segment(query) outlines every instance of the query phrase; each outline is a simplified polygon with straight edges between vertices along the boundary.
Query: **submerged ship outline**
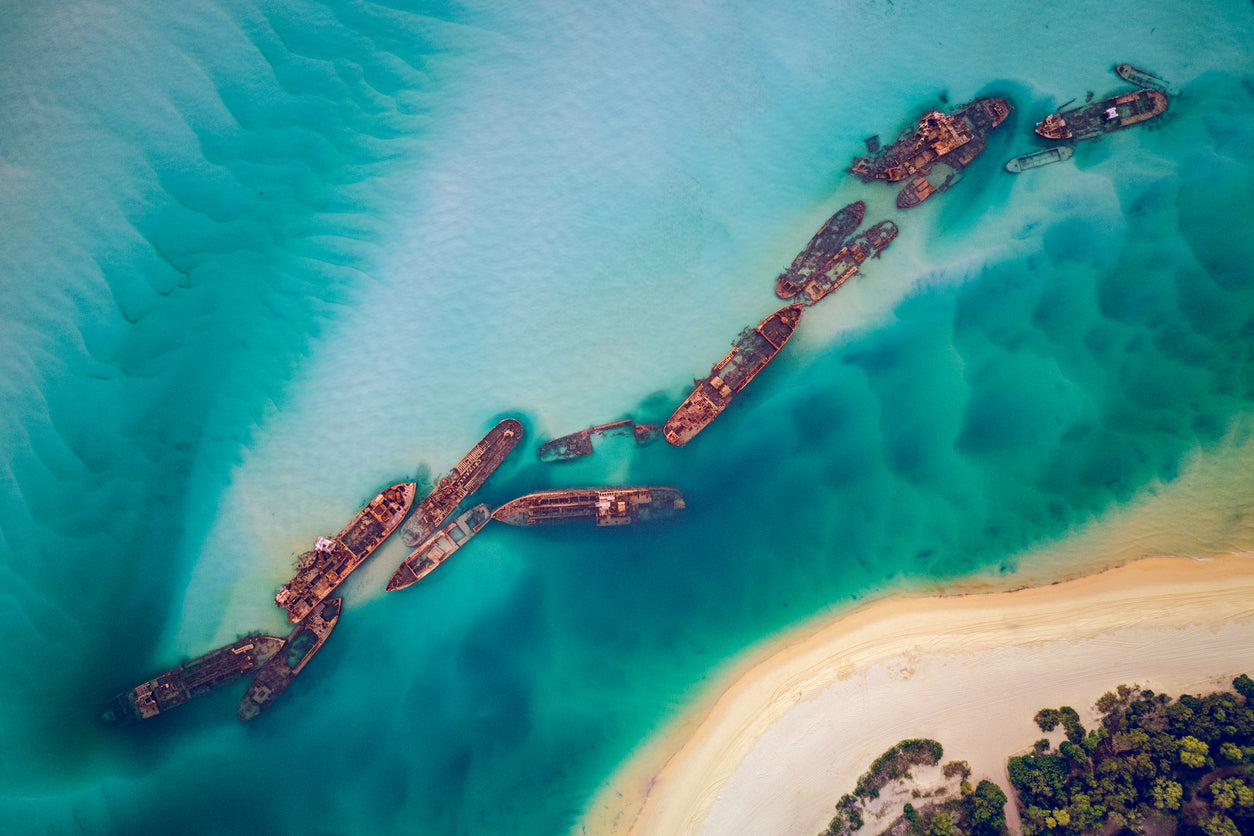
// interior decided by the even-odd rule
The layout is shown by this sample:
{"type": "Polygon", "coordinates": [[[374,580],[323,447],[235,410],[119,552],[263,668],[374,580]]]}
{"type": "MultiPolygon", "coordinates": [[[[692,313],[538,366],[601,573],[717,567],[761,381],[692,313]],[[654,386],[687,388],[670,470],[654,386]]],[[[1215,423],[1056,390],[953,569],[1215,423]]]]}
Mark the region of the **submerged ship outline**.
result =
{"type": "Polygon", "coordinates": [[[614,422],[598,425],[547,441],[541,444],[536,452],[542,462],[567,461],[592,455],[594,451],[592,441],[594,437],[632,436],[637,447],[643,447],[653,443],[661,436],[660,427],[654,424],[638,423],[629,417],[614,422]]]}
{"type": "Polygon", "coordinates": [[[1039,150],[1014,157],[1005,164],[1005,169],[1012,173],[1018,173],[1071,159],[1074,154],[1074,149],[1068,145],[1058,145],[1048,148],[1039,150]]]}
{"type": "Polygon", "coordinates": [[[824,272],[840,254],[845,241],[864,220],[866,205],[864,201],[859,200],[842,207],[823,224],[787,269],[776,278],[775,294],[783,299],[790,299],[801,293],[803,288],[813,275],[824,272]]]}
{"type": "Polygon", "coordinates": [[[1120,77],[1141,88],[1166,90],[1168,82],[1157,74],[1128,63],[1115,64],[1114,70],[1120,77]]]}
{"type": "Polygon", "coordinates": [[[240,720],[249,721],[267,708],[276,698],[285,692],[295,678],[322,647],[339,620],[342,608],[342,598],[323,599],[297,624],[287,638],[281,651],[276,653],[263,665],[258,668],[239,705],[238,714],[240,720]]]}

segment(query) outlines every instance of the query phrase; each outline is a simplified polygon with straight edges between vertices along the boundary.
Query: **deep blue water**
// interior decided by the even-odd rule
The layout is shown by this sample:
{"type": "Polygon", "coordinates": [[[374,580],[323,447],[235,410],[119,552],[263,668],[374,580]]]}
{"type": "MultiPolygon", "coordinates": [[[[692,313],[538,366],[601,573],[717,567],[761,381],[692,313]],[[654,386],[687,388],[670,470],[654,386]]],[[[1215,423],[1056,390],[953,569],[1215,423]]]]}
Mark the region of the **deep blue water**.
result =
{"type": "Polygon", "coordinates": [[[804,3],[783,10],[732,3],[597,8],[551,2],[501,11],[486,5],[194,2],[169,11],[124,4],[46,9],[0,1],[0,282],[8,303],[0,314],[1,570],[5,608],[0,810],[14,832],[143,832],[175,819],[191,832],[560,833],[630,750],[702,691],[720,665],[766,635],[871,594],[985,573],[1028,571],[1023,555],[1174,479],[1188,458],[1207,453],[1254,412],[1254,210],[1254,8],[1233,0],[1149,11],[1093,3],[1082,28],[986,2],[804,3]],[[531,433],[525,449],[484,488],[489,504],[543,487],[590,482],[672,482],[689,497],[683,519],[622,531],[488,529],[427,583],[384,597],[381,586],[405,551],[391,542],[346,586],[347,610],[331,641],[283,700],[251,725],[234,720],[240,685],[121,734],[94,719],[110,695],[249,630],[285,630],[270,597],[315,536],[333,533],[383,485],[446,470],[500,416],[519,415],[531,433]],[[625,415],[661,420],[742,328],[774,309],[773,277],[835,208],[859,196],[903,229],[880,263],[805,316],[797,337],[729,412],[684,450],[604,442],[595,458],[558,468],[535,461],[539,440],[625,415]],[[841,172],[869,134],[894,135],[923,107],[1006,94],[1017,108],[961,184],[915,211],[895,213],[890,189],[861,186],[841,172]],[[1067,98],[1121,87],[1108,65],[1127,60],[1155,69],[1180,90],[1161,124],[1080,147],[1073,161],[1015,177],[1000,162],[1035,145],[1031,124],[1067,98]]]}

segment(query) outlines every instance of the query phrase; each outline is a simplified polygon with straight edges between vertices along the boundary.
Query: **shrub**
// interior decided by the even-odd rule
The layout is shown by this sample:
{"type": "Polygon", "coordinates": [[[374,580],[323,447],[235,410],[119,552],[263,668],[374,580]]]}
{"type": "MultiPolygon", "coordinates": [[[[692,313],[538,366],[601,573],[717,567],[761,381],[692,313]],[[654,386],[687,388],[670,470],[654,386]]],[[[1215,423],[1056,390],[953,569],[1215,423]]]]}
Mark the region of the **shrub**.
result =
{"type": "Polygon", "coordinates": [[[1044,708],[1037,712],[1034,719],[1041,731],[1047,733],[1053,731],[1061,721],[1058,711],[1050,708],[1044,708]]]}

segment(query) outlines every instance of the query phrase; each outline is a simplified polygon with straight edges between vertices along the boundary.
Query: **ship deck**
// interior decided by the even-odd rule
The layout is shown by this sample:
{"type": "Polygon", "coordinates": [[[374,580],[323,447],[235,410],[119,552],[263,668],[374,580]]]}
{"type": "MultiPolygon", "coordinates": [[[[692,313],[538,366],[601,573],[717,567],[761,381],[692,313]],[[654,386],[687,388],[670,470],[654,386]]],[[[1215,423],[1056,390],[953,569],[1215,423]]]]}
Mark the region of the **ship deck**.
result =
{"type": "Polygon", "coordinates": [[[268,707],[271,702],[283,693],[323,645],[338,622],[342,607],[342,599],[332,598],[319,602],[286,638],[282,651],[276,653],[258,669],[239,706],[239,717],[242,721],[251,719],[268,707]]]}
{"type": "Polygon", "coordinates": [[[524,431],[521,422],[511,418],[499,422],[461,459],[450,474],[441,479],[434,490],[420,503],[403,529],[403,538],[410,547],[419,544],[444,523],[462,501],[477,490],[500,465],[522,438],[524,431]]]}
{"type": "Polygon", "coordinates": [[[564,489],[528,495],[506,504],[493,513],[493,518],[512,525],[535,525],[592,520],[599,526],[614,526],[628,524],[639,519],[649,519],[667,515],[683,508],[683,499],[674,488],[604,488],[564,489]]]}
{"type": "Polygon", "coordinates": [[[434,534],[406,558],[390,578],[386,586],[387,592],[407,587],[436,569],[492,520],[492,516],[485,504],[479,504],[460,516],[452,523],[434,534]]]}
{"type": "Polygon", "coordinates": [[[320,538],[313,552],[302,555],[296,575],[282,587],[275,597],[275,605],[287,610],[289,623],[298,623],[368,558],[397,528],[413,501],[416,483],[393,484],[374,498],[347,524],[335,538],[320,538]]]}
{"type": "Polygon", "coordinates": [[[114,698],[106,711],[106,719],[124,722],[131,719],[146,719],[182,704],[195,697],[237,681],[268,661],[283,647],[285,640],[279,637],[254,635],[243,638],[180,665],[157,676],[114,698]]]}

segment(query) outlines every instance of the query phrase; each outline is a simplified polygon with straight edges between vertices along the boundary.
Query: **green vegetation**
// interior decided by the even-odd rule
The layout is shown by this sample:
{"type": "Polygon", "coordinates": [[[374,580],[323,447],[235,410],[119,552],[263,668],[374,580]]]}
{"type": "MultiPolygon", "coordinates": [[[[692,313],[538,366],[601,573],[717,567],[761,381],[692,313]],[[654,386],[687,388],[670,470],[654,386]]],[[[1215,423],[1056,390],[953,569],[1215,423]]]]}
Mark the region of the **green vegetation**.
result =
{"type": "Polygon", "coordinates": [[[1042,709],[1034,719],[1046,733],[1062,725],[1066,738],[1053,753],[1047,740],[1038,741],[1031,753],[1008,760],[1009,777],[1018,794],[1024,836],[1137,833],[1153,823],[1162,831],[1211,836],[1254,832],[1254,681],[1244,674],[1232,682],[1237,693],[1217,693],[1199,697],[1184,695],[1174,701],[1167,696],[1123,685],[1099,699],[1096,706],[1101,715],[1099,728],[1086,732],[1073,708],[1042,709]]]}
{"type": "MultiPolygon", "coordinates": [[[[1023,836],[1111,836],[1147,833],[1187,836],[1235,836],[1254,833],[1254,680],[1244,674],[1233,680],[1234,693],[1171,697],[1123,684],[1097,701],[1098,726],[1090,731],[1083,726],[1078,712],[1068,706],[1041,709],[1033,719],[1045,734],[1062,727],[1064,738],[1053,752],[1049,738],[1038,740],[1028,754],[1008,759],[1008,779],[1016,790],[1023,836]]],[[[837,803],[837,814],[822,836],[849,836],[872,820],[877,831],[896,836],[999,836],[1006,833],[1004,792],[989,779],[970,784],[971,771],[966,761],[950,761],[941,769],[947,786],[926,794],[915,788],[912,802],[902,803],[902,786],[880,796],[891,783],[911,780],[910,768],[917,765],[936,766],[944,753],[940,743],[932,740],[905,740],[888,750],[858,779],[855,790],[837,803]],[[894,821],[893,804],[903,804],[894,821]]]]}
{"type": "Polygon", "coordinates": [[[1074,745],[1080,744],[1085,736],[1085,732],[1080,722],[1078,712],[1070,706],[1063,706],[1058,709],[1043,709],[1038,712],[1034,719],[1040,729],[1044,732],[1051,732],[1061,723],[1064,729],[1068,742],[1074,745]]]}
{"type": "MultiPolygon", "coordinates": [[[[880,831],[887,833],[915,836],[997,836],[1006,833],[1004,811],[1007,798],[1003,791],[991,781],[982,780],[973,788],[968,780],[972,772],[965,761],[953,761],[943,765],[942,774],[952,789],[941,788],[928,796],[915,789],[912,796],[921,806],[906,801],[899,816],[880,831]],[[960,783],[959,795],[953,798],[952,783],[956,778],[960,783]]],[[[904,782],[912,779],[910,769],[915,766],[934,766],[939,764],[943,755],[942,745],[934,740],[914,739],[900,742],[875,760],[869,769],[858,779],[854,792],[843,796],[837,806],[837,814],[822,836],[847,836],[863,828],[870,802],[880,799],[881,793],[894,781],[904,782]]],[[[892,816],[891,803],[876,814],[892,816]]]]}
{"type": "Polygon", "coordinates": [[[938,741],[926,739],[911,739],[902,741],[891,748],[873,762],[869,770],[859,778],[853,794],[860,798],[874,798],[891,781],[909,777],[910,767],[918,765],[937,765],[943,755],[943,748],[938,741]]]}

